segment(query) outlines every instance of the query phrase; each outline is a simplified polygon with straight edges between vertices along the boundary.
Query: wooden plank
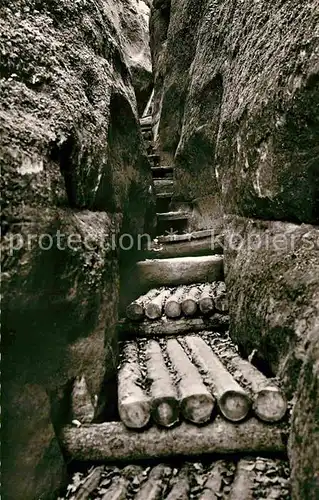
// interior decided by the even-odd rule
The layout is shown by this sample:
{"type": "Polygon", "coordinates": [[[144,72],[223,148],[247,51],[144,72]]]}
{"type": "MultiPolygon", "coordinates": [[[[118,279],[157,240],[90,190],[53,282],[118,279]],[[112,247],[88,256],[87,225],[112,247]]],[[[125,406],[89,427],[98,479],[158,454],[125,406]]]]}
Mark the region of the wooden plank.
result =
{"type": "Polygon", "coordinates": [[[253,418],[239,424],[233,424],[218,416],[213,422],[203,426],[197,426],[184,422],[180,425],[171,429],[152,427],[141,432],[134,431],[126,428],[121,422],[111,422],[100,424],[92,424],[84,425],[78,428],[69,425],[63,428],[60,435],[60,441],[68,458],[76,461],[93,462],[103,461],[108,462],[146,459],[177,456],[194,456],[202,454],[267,453],[285,453],[288,430],[283,424],[270,425],[253,418]]]}
{"type": "Polygon", "coordinates": [[[210,256],[173,258],[171,259],[158,259],[141,261],[136,264],[136,275],[140,285],[151,288],[159,286],[174,286],[217,281],[223,279],[223,256],[219,255],[212,255],[210,256]]]}
{"type": "Polygon", "coordinates": [[[225,331],[229,326],[229,316],[217,313],[207,318],[203,317],[190,319],[184,318],[177,320],[169,320],[165,317],[155,321],[144,321],[139,323],[123,320],[118,323],[118,330],[122,338],[131,338],[134,336],[150,337],[155,336],[168,336],[183,335],[196,332],[207,331],[225,331]]]}

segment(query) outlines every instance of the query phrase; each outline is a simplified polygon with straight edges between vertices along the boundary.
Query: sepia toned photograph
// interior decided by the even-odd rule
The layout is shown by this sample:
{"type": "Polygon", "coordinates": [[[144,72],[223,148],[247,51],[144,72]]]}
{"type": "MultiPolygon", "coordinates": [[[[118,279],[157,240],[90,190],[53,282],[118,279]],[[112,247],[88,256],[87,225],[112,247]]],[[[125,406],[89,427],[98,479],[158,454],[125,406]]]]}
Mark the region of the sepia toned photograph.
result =
{"type": "Polygon", "coordinates": [[[1,316],[1,500],[319,500],[319,0],[0,0],[1,316]]]}

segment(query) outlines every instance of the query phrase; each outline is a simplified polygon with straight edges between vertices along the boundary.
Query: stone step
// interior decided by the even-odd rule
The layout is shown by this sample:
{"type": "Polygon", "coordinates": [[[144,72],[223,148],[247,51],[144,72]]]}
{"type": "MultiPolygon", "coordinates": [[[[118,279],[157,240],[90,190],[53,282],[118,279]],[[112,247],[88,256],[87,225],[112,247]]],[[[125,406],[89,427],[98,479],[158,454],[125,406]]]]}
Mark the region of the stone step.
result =
{"type": "Polygon", "coordinates": [[[220,237],[212,238],[210,235],[205,238],[192,239],[190,234],[185,239],[185,235],[175,234],[177,235],[170,235],[157,238],[153,241],[146,255],[146,258],[155,258],[159,259],[176,257],[199,256],[214,254],[223,254],[223,249],[222,238],[220,237]],[[160,241],[165,241],[168,243],[161,243],[160,241]]]}
{"type": "MultiPolygon", "coordinates": [[[[80,494],[85,494],[88,499],[95,491],[99,492],[99,497],[109,499],[130,498],[154,500],[156,498],[164,498],[168,500],[188,498],[195,498],[199,500],[236,499],[263,498],[271,500],[289,498],[289,464],[288,460],[266,457],[254,457],[243,455],[239,461],[232,458],[214,459],[193,461],[189,458],[187,462],[165,461],[165,463],[137,464],[124,464],[99,466],[80,474],[75,474],[68,490],[72,491],[76,498],[85,498],[80,494]]],[[[61,500],[65,500],[64,496],[61,500]]]]}
{"type": "Polygon", "coordinates": [[[158,213],[157,214],[157,219],[162,222],[170,221],[183,220],[188,220],[189,216],[189,212],[175,211],[170,212],[158,213]]]}
{"type": "Polygon", "coordinates": [[[154,187],[156,196],[159,197],[163,198],[172,197],[173,194],[174,184],[173,180],[169,179],[157,179],[159,180],[154,180],[154,187]]]}
{"type": "Polygon", "coordinates": [[[187,232],[188,228],[189,216],[189,212],[185,211],[172,211],[168,212],[157,212],[157,234],[181,234],[187,232]]]}
{"type": "Polygon", "coordinates": [[[153,119],[152,115],[148,115],[146,116],[141,118],[140,121],[140,126],[143,127],[147,126],[152,125],[153,119]]]}
{"type": "Polygon", "coordinates": [[[223,280],[223,256],[219,255],[209,255],[211,256],[191,257],[186,257],[167,259],[156,259],[141,261],[136,264],[136,278],[141,287],[147,287],[148,289],[161,286],[170,286],[187,285],[199,283],[203,283],[223,280]]]}
{"type": "Polygon", "coordinates": [[[155,166],[159,166],[161,159],[160,155],[156,153],[152,153],[154,154],[149,154],[148,157],[149,161],[155,166]]]}
{"type": "Polygon", "coordinates": [[[152,167],[152,173],[154,178],[161,178],[169,176],[173,176],[173,171],[174,171],[173,167],[169,166],[154,166],[156,167],[152,167]]]}

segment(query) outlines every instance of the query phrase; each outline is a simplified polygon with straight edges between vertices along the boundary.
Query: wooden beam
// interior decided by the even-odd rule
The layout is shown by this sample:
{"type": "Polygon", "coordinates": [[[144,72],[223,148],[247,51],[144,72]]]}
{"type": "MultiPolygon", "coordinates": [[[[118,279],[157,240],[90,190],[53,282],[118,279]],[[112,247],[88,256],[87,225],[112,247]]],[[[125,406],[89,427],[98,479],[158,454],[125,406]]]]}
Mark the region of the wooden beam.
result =
{"type": "Polygon", "coordinates": [[[227,370],[216,355],[203,339],[197,336],[190,336],[185,338],[185,343],[191,351],[194,363],[198,366],[206,373],[206,377],[218,402],[221,413],[228,419],[233,422],[238,422],[242,420],[247,416],[251,406],[251,402],[249,397],[245,390],[241,387],[227,370]]]}
{"type": "Polygon", "coordinates": [[[172,286],[185,285],[197,283],[203,283],[221,280],[223,279],[223,256],[219,255],[212,255],[210,256],[174,258],[170,259],[158,259],[141,261],[136,264],[137,278],[141,286],[147,286],[150,288],[161,286],[172,286]]]}
{"type": "Polygon", "coordinates": [[[120,335],[124,338],[130,338],[133,336],[158,336],[181,335],[203,331],[225,331],[229,326],[229,316],[217,313],[212,316],[207,318],[184,318],[177,320],[169,320],[166,318],[162,318],[157,321],[144,321],[139,323],[123,320],[118,323],[118,330],[120,335]]]}
{"type": "Polygon", "coordinates": [[[286,453],[287,426],[279,425],[270,425],[253,418],[239,424],[231,423],[218,416],[213,422],[204,426],[197,426],[184,422],[180,425],[171,429],[164,429],[152,427],[141,432],[137,432],[126,428],[121,422],[111,422],[100,424],[84,425],[78,428],[69,425],[63,428],[60,435],[61,443],[68,457],[76,461],[93,462],[103,461],[107,462],[135,460],[177,456],[194,456],[202,454],[267,453],[286,453]]]}
{"type": "Polygon", "coordinates": [[[149,398],[141,386],[142,375],[138,360],[138,348],[135,342],[131,341],[124,344],[122,352],[122,360],[120,368],[118,372],[118,409],[121,420],[128,428],[137,429],[141,429],[147,425],[151,416],[151,403],[149,398]]]}
{"type": "Polygon", "coordinates": [[[210,420],[215,404],[214,399],[204,384],[200,375],[196,367],[194,366],[177,340],[173,339],[168,339],[167,344],[167,353],[177,375],[177,383],[180,400],[181,410],[185,419],[197,424],[203,424],[210,420]]]}

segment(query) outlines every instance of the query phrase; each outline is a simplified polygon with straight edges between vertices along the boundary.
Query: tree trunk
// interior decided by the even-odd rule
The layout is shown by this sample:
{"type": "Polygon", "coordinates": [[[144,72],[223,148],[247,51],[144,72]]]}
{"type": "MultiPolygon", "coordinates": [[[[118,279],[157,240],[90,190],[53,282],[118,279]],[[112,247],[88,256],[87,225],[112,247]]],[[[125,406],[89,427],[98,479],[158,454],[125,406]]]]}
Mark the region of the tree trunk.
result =
{"type": "Polygon", "coordinates": [[[185,318],[173,321],[166,318],[153,322],[145,321],[139,323],[124,321],[120,321],[118,324],[119,333],[126,338],[130,338],[133,336],[158,336],[179,335],[196,332],[205,331],[215,331],[213,330],[223,331],[227,329],[229,325],[229,316],[223,315],[217,313],[208,318],[197,318],[187,319],[185,318]]]}
{"type": "Polygon", "coordinates": [[[169,372],[164,360],[160,345],[155,341],[152,340],[146,343],[146,357],[147,375],[150,382],[151,383],[150,390],[152,402],[152,415],[154,420],[159,424],[165,427],[170,427],[176,423],[179,419],[179,403],[177,393],[169,372]]]}
{"type": "Polygon", "coordinates": [[[182,310],[185,316],[187,317],[191,317],[195,315],[198,309],[198,303],[199,297],[201,293],[201,287],[195,286],[190,288],[187,294],[184,298],[182,302],[182,310]]]}
{"type": "Polygon", "coordinates": [[[170,296],[166,302],[165,307],[165,313],[168,318],[175,319],[180,317],[182,312],[182,310],[181,305],[183,296],[184,296],[188,289],[188,287],[184,286],[180,286],[182,287],[178,287],[176,291],[170,296]]]}
{"type": "Polygon", "coordinates": [[[164,464],[159,464],[153,468],[150,472],[148,479],[134,498],[134,500],[157,500],[162,498],[162,494],[164,483],[165,476],[172,474],[171,473],[171,468],[164,464]]]}
{"type": "Polygon", "coordinates": [[[229,500],[253,500],[254,471],[252,470],[253,462],[249,460],[242,459],[238,462],[236,470],[234,482],[233,482],[229,496],[229,500]]]}
{"type": "MultiPolygon", "coordinates": [[[[209,255],[218,254],[222,254],[222,248],[220,244],[208,237],[203,239],[194,239],[183,241],[176,240],[176,243],[161,243],[157,241],[153,243],[147,254],[147,258],[152,259],[160,259],[178,257],[191,257],[209,255]]],[[[175,235],[179,237],[184,235],[175,235]]]]}
{"type": "Polygon", "coordinates": [[[145,308],[145,314],[149,319],[153,320],[161,318],[166,300],[171,294],[171,290],[169,289],[163,289],[157,296],[149,301],[145,308]]]}
{"type": "Polygon", "coordinates": [[[86,479],[84,483],[80,486],[79,490],[75,493],[74,498],[74,500],[88,500],[91,495],[93,492],[99,485],[104,467],[96,467],[92,472],[86,479]]]}
{"type": "Polygon", "coordinates": [[[185,464],[181,469],[179,473],[176,481],[169,494],[167,495],[166,500],[188,500],[190,491],[190,480],[189,476],[190,472],[190,468],[188,464],[185,464]]]}
{"type": "Polygon", "coordinates": [[[124,344],[122,355],[123,359],[121,366],[118,372],[118,408],[121,421],[128,427],[134,429],[140,429],[146,426],[150,419],[151,413],[151,406],[149,398],[141,387],[142,376],[138,361],[138,349],[135,342],[131,341],[124,344]]]}
{"type": "Polygon", "coordinates": [[[167,352],[178,378],[178,388],[181,404],[181,409],[185,419],[197,424],[201,424],[209,421],[214,407],[215,401],[203,383],[201,376],[196,368],[189,359],[180,344],[174,339],[167,340],[167,352]]]}
{"type": "Polygon", "coordinates": [[[203,315],[210,315],[214,312],[215,308],[213,297],[213,292],[214,286],[211,284],[207,284],[209,285],[205,285],[203,289],[199,298],[199,308],[203,315]]]}
{"type": "Polygon", "coordinates": [[[66,426],[61,433],[61,442],[68,456],[76,461],[94,462],[98,461],[113,462],[117,460],[125,461],[177,456],[175,455],[192,456],[216,453],[224,454],[245,453],[281,453],[286,451],[286,440],[287,428],[282,425],[269,425],[252,418],[236,426],[218,416],[213,422],[204,426],[196,426],[184,422],[180,425],[171,429],[161,429],[154,426],[141,432],[137,432],[126,428],[121,422],[112,422],[101,424],[84,425],[79,428],[72,426],[66,426]]]}
{"type": "Polygon", "coordinates": [[[130,304],[126,309],[126,316],[131,320],[135,321],[139,321],[143,319],[145,315],[145,308],[148,303],[151,299],[156,297],[160,292],[160,290],[158,289],[152,289],[148,291],[148,293],[140,297],[130,304]]]}
{"type": "Polygon", "coordinates": [[[231,341],[223,340],[216,338],[214,344],[225,360],[228,370],[232,373],[236,374],[240,373],[247,382],[253,394],[253,409],[256,415],[262,420],[268,422],[275,422],[279,421],[285,416],[287,409],[287,400],[282,390],[275,384],[265,376],[254,366],[246,360],[242,359],[235,350],[231,341]]]}
{"type": "Polygon", "coordinates": [[[214,465],[212,470],[210,471],[207,479],[204,485],[204,490],[200,496],[199,496],[198,500],[217,500],[221,497],[220,493],[222,488],[223,480],[223,471],[226,467],[225,462],[221,461],[217,461],[214,465]]]}
{"type": "Polygon", "coordinates": [[[191,284],[196,283],[204,283],[208,281],[215,281],[223,278],[223,257],[219,255],[211,255],[213,256],[176,258],[170,259],[158,259],[142,261],[137,263],[137,278],[141,286],[157,287],[160,286],[174,286],[191,284]]]}
{"type": "Polygon", "coordinates": [[[247,394],[227,370],[204,340],[199,337],[191,336],[185,338],[185,343],[191,351],[195,364],[201,368],[206,373],[214,395],[217,399],[220,410],[225,417],[233,422],[238,422],[245,419],[250,409],[251,403],[247,394]]]}

